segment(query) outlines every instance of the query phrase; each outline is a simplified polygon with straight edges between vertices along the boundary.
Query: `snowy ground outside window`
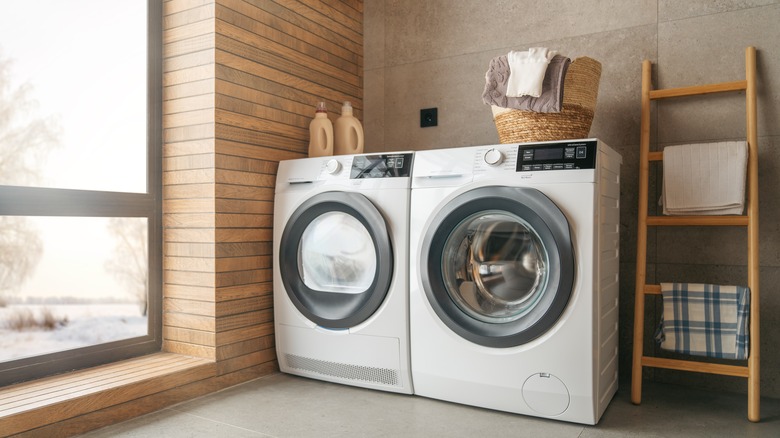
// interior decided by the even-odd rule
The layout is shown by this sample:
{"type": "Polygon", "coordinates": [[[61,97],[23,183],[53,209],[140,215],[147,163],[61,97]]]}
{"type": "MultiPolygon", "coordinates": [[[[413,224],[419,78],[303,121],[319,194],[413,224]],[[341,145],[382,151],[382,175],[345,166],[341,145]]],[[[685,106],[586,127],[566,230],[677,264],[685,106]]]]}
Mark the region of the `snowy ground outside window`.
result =
{"type": "Polygon", "coordinates": [[[73,349],[146,335],[148,331],[147,326],[147,317],[141,315],[138,304],[96,304],[38,305],[16,304],[0,308],[0,362],[73,349]],[[49,330],[42,328],[32,328],[19,331],[7,328],[7,323],[16,313],[29,311],[37,318],[41,318],[46,309],[58,320],[68,319],[66,323],[49,330]]]}

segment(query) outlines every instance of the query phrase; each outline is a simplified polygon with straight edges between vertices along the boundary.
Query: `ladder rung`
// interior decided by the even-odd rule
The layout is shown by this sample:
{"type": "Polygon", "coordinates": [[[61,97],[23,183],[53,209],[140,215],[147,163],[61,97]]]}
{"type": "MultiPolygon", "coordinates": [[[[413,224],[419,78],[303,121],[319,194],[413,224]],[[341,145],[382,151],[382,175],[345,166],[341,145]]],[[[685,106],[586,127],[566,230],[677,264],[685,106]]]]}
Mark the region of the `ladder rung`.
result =
{"type": "Polygon", "coordinates": [[[664,152],[661,151],[657,152],[649,152],[648,157],[648,161],[662,161],[663,159],[663,153],[664,152]]]}
{"type": "Polygon", "coordinates": [[[657,99],[715,93],[745,90],[747,89],[747,80],[741,80],[739,81],[727,82],[703,85],[675,88],[652,90],[649,93],[650,100],[657,99]]]}
{"type": "Polygon", "coordinates": [[[748,366],[742,366],[730,365],[673,359],[646,356],[642,356],[642,366],[653,367],[695,372],[734,376],[739,377],[748,377],[748,366]]]}
{"type": "Polygon", "coordinates": [[[748,226],[748,216],[742,215],[737,216],[647,216],[647,226],[748,226]]]}
{"type": "Polygon", "coordinates": [[[654,295],[660,295],[662,294],[661,285],[655,284],[646,284],[644,287],[644,292],[645,294],[654,295]]]}

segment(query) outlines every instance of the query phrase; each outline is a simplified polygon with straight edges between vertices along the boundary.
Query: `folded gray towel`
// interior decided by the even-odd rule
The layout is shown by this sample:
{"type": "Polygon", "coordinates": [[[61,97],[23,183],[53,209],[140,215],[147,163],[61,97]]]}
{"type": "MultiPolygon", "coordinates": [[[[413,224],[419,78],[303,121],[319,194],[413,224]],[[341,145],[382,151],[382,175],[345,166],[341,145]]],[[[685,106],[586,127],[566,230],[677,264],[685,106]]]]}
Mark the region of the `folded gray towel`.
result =
{"type": "Polygon", "coordinates": [[[506,97],[506,91],[510,70],[506,55],[492,58],[486,76],[486,82],[482,97],[484,103],[501,107],[528,111],[548,113],[560,112],[562,108],[565,75],[571,60],[561,55],[555,55],[550,62],[544,76],[542,94],[537,98],[529,96],[515,97],[506,97]]]}

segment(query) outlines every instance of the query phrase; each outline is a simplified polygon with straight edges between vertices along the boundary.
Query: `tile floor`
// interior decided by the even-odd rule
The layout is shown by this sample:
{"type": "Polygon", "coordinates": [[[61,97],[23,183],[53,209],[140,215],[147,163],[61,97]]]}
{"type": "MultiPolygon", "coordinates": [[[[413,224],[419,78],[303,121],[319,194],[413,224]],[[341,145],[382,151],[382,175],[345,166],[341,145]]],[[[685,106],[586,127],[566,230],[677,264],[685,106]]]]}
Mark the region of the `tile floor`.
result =
{"type": "Polygon", "coordinates": [[[746,397],[739,394],[720,394],[664,384],[645,383],[643,405],[635,406],[630,403],[628,383],[622,386],[597,426],[584,426],[481,409],[414,396],[407,396],[340,385],[283,374],[274,374],[119,424],[85,434],[85,438],[146,437],[297,437],[613,437],[780,437],[780,400],[766,399],[762,400],[762,423],[750,423],[746,418],[746,397]]]}

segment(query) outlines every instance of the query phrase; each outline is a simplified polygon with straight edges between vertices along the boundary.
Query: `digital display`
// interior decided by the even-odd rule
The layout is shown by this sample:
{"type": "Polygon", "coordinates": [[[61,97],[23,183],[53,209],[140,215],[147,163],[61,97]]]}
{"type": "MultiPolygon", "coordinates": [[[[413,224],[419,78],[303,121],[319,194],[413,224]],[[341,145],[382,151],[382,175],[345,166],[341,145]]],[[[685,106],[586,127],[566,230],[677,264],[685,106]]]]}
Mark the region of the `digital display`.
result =
{"type": "Polygon", "coordinates": [[[545,171],[568,170],[595,169],[598,146],[597,141],[591,139],[583,141],[567,141],[551,143],[524,144],[519,146],[516,172],[532,172],[545,171]]]}
{"type": "Polygon", "coordinates": [[[411,161],[412,154],[384,154],[380,155],[371,155],[355,156],[352,164],[350,176],[351,179],[375,178],[402,177],[409,177],[411,173],[411,161]]]}
{"type": "Polygon", "coordinates": [[[563,158],[564,148],[539,148],[534,150],[534,160],[559,160],[563,158]]]}

